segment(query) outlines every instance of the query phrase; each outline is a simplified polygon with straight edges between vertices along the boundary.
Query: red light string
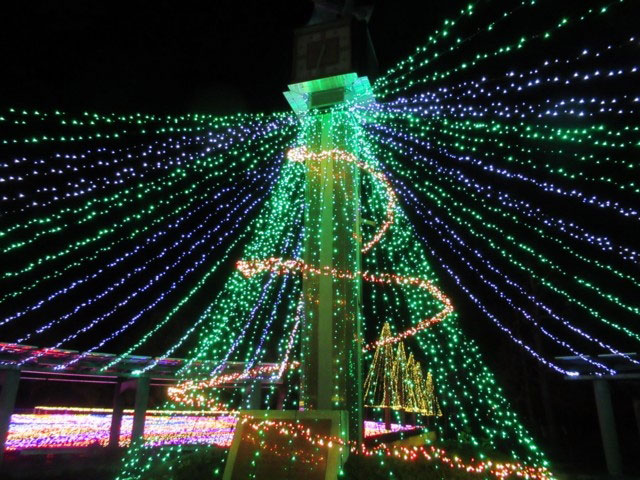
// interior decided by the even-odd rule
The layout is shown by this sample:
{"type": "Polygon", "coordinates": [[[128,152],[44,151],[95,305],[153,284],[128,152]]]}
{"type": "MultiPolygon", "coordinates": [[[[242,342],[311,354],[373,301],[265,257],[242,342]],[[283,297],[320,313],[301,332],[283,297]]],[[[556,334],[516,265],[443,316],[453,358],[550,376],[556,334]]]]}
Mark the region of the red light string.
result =
{"type": "MultiPolygon", "coordinates": [[[[487,479],[487,474],[498,479],[508,478],[512,475],[533,480],[548,480],[553,477],[547,468],[527,466],[517,462],[500,462],[471,459],[467,463],[455,455],[448,454],[445,450],[434,445],[416,446],[409,447],[382,443],[370,448],[363,444],[358,445],[354,440],[345,442],[342,438],[315,434],[305,425],[286,421],[262,420],[256,422],[253,417],[241,416],[240,421],[247,424],[249,428],[259,434],[269,430],[275,430],[281,435],[301,438],[313,445],[320,447],[332,448],[336,447],[340,449],[347,447],[351,454],[370,456],[381,455],[403,461],[415,461],[423,458],[429,461],[437,462],[452,469],[463,470],[468,473],[483,475],[487,479]]],[[[292,452],[288,450],[281,455],[288,455],[292,452]]],[[[271,453],[277,454],[276,450],[271,447],[271,453]]]]}
{"type": "Polygon", "coordinates": [[[202,394],[192,395],[193,392],[197,392],[206,388],[214,388],[225,384],[238,383],[247,380],[255,379],[270,374],[279,373],[286,369],[292,368],[293,369],[298,368],[299,362],[295,361],[287,364],[273,364],[257,366],[245,371],[220,375],[215,376],[205,380],[198,381],[188,380],[168,389],[168,395],[171,400],[188,406],[197,407],[226,409],[226,406],[218,403],[214,400],[206,397],[202,394]]]}
{"type": "Polygon", "coordinates": [[[414,326],[394,336],[373,342],[364,346],[362,350],[370,350],[382,345],[396,343],[425,329],[441,321],[454,310],[450,300],[441,290],[428,280],[417,277],[407,277],[389,273],[375,274],[368,272],[355,272],[344,271],[333,268],[320,268],[309,265],[301,260],[286,260],[279,258],[273,257],[265,260],[238,261],[236,265],[243,275],[250,277],[262,272],[268,271],[280,275],[284,275],[299,272],[305,277],[317,275],[330,276],[341,279],[354,279],[359,276],[364,280],[372,283],[394,285],[407,285],[425,289],[442,303],[444,307],[440,312],[433,316],[423,320],[414,326]]]}
{"type": "Polygon", "coordinates": [[[320,162],[327,159],[337,160],[352,163],[358,167],[371,175],[382,184],[385,189],[387,195],[386,218],[370,241],[365,244],[361,249],[362,253],[366,253],[377,244],[394,222],[395,206],[397,202],[397,198],[389,180],[384,173],[374,170],[372,166],[357,159],[355,155],[340,149],[325,150],[319,153],[310,152],[305,146],[290,149],[287,153],[287,158],[291,161],[299,163],[304,163],[305,159],[309,158],[315,162],[320,162]]]}

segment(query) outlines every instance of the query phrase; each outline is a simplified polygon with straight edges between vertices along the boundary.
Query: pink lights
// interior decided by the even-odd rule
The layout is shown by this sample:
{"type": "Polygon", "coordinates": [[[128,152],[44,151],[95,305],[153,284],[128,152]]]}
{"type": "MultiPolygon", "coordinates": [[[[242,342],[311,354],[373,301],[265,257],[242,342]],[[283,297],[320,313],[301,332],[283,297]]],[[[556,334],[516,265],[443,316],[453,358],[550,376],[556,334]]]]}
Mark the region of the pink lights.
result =
{"type": "MultiPolygon", "coordinates": [[[[81,448],[92,446],[108,446],[111,415],[103,413],[56,413],[52,414],[13,414],[6,445],[8,451],[31,449],[81,448]]],[[[145,422],[145,432],[144,439],[146,444],[155,446],[168,445],[215,445],[221,447],[228,447],[232,439],[237,417],[225,415],[147,415],[145,422]]],[[[128,446],[131,440],[130,434],[134,417],[130,414],[125,414],[122,419],[119,446],[128,446]]]]}
{"type": "MultiPolygon", "coordinates": [[[[107,447],[109,440],[111,415],[107,409],[55,408],[37,408],[41,411],[66,413],[13,414],[6,445],[7,451],[14,451],[34,449],[55,449],[96,447],[107,447]]],[[[154,446],[175,445],[212,445],[226,449],[230,446],[234,432],[237,416],[225,414],[209,414],[191,415],[187,412],[174,413],[162,412],[162,414],[151,414],[146,416],[144,440],[146,444],[154,446]]],[[[131,439],[132,415],[125,412],[122,420],[119,444],[122,447],[129,446],[131,439]]],[[[382,422],[365,421],[365,436],[370,437],[387,433],[382,422]]],[[[416,427],[391,424],[391,432],[411,430],[416,427]]]]}

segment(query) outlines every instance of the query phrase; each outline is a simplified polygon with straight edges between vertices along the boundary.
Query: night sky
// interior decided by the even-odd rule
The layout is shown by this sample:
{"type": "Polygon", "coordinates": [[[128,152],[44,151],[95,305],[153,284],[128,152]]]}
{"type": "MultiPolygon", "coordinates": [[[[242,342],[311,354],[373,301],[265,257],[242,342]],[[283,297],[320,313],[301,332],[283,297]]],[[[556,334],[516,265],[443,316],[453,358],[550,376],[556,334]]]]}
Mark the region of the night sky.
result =
{"type": "MultiPolygon", "coordinates": [[[[291,81],[293,29],[306,25],[314,8],[309,0],[176,2],[142,0],[133,2],[117,0],[108,2],[61,1],[4,2],[0,9],[0,57],[2,61],[0,96],[3,104],[64,109],[68,111],[99,111],[173,113],[196,111],[222,113],[288,110],[281,93],[291,81]]],[[[382,72],[413,51],[448,11],[443,2],[421,2],[421,7],[404,5],[401,9],[395,2],[383,2],[375,6],[369,26],[382,72]]]]}

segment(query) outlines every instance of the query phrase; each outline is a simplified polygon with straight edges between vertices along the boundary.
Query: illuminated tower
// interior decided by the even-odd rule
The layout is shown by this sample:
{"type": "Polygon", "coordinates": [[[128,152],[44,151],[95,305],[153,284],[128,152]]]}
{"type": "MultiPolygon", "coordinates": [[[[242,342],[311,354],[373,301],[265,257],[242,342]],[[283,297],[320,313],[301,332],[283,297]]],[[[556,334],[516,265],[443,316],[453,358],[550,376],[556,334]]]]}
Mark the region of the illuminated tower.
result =
{"type": "Polygon", "coordinates": [[[333,24],[308,27],[296,35],[296,78],[316,78],[291,85],[284,94],[294,111],[300,118],[304,146],[311,153],[334,151],[335,155],[309,156],[306,160],[306,195],[304,263],[320,269],[324,274],[303,276],[303,290],[305,305],[305,323],[301,334],[302,342],[300,407],[306,410],[342,410],[348,412],[350,440],[362,441],[362,348],[361,325],[361,278],[342,274],[361,271],[362,236],[360,230],[360,174],[355,164],[340,160],[339,151],[359,155],[360,128],[349,108],[355,104],[372,101],[372,92],[368,79],[353,73],[341,73],[351,66],[350,23],[338,22],[333,24]],[[342,74],[317,78],[332,73],[342,74]]]}

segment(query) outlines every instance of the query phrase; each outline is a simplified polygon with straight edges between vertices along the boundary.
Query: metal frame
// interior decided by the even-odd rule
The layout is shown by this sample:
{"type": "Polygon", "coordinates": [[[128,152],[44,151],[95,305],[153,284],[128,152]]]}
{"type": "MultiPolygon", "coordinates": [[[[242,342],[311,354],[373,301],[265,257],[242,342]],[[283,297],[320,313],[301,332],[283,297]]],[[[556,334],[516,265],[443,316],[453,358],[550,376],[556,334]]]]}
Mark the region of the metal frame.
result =
{"type": "Polygon", "coordinates": [[[565,376],[565,380],[576,381],[592,381],[603,448],[608,471],[611,476],[620,476],[623,469],[614,411],[612,406],[609,382],[619,380],[640,380],[640,367],[629,362],[626,357],[637,359],[639,354],[635,353],[615,354],[603,354],[591,357],[565,356],[555,358],[570,374],[565,376]],[[592,366],[587,360],[592,358],[618,372],[613,375],[594,375],[592,366]]]}
{"type": "MultiPolygon", "coordinates": [[[[55,349],[8,343],[0,343],[0,461],[1,461],[19,386],[20,380],[104,384],[114,384],[113,406],[109,448],[117,448],[124,408],[123,395],[128,390],[135,391],[134,416],[132,430],[132,441],[139,440],[144,434],[144,424],[147,411],[150,386],[168,387],[178,382],[177,372],[187,363],[187,359],[128,355],[113,366],[103,371],[105,367],[115,359],[118,355],[107,353],[90,353],[86,355],[74,350],[55,349]],[[74,364],[61,371],[55,368],[76,359],[74,364]],[[143,374],[136,373],[153,364],[153,367],[143,374]]],[[[219,387],[226,388],[244,388],[249,384],[247,404],[255,408],[261,401],[261,386],[266,385],[281,385],[283,380],[264,377],[227,383],[219,387]]],[[[245,362],[227,362],[225,373],[243,372],[245,368],[245,362]]],[[[212,361],[198,361],[195,365],[211,365],[211,371],[217,364],[212,361]]],[[[276,366],[276,363],[261,363],[255,366],[276,366]]]]}

